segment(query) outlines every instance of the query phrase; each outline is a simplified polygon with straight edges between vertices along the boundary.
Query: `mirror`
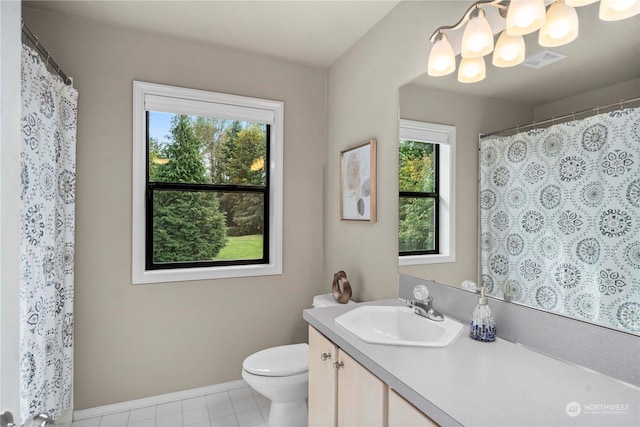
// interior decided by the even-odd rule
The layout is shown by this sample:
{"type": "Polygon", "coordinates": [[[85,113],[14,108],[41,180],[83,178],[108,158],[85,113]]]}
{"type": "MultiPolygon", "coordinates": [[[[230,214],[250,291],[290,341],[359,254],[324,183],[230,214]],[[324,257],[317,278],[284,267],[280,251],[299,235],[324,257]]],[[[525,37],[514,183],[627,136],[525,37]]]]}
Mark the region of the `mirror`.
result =
{"type": "MultiPolygon", "coordinates": [[[[456,263],[400,266],[399,272],[457,286],[465,279],[479,280],[481,240],[478,229],[480,198],[478,194],[478,134],[492,132],[533,123],[575,112],[640,96],[640,55],[637,50],[637,41],[640,35],[640,17],[636,16],[622,21],[606,22],[598,19],[598,3],[577,8],[580,25],[580,33],[577,39],[567,45],[549,49],[567,58],[538,69],[522,66],[499,68],[491,66],[487,57],[487,78],[480,83],[464,84],[457,82],[455,73],[444,77],[420,76],[400,89],[400,119],[456,126],[457,131],[456,168],[456,263]]],[[[627,290],[626,298],[634,304],[627,316],[636,317],[635,326],[630,328],[612,324],[603,324],[629,333],[639,334],[640,289],[640,272],[629,268],[625,275],[627,290]]],[[[524,37],[528,58],[546,49],[537,44],[537,32],[524,37]]],[[[549,304],[549,311],[599,324],[603,323],[583,315],[575,315],[560,307],[549,304]]],[[[531,305],[539,309],[546,308],[529,300],[519,301],[515,296],[513,302],[531,305]]],[[[461,5],[460,16],[451,16],[451,22],[444,22],[439,25],[448,25],[457,21],[464,12],[465,5],[461,5]]],[[[631,211],[632,222],[640,221],[638,208],[631,211]]],[[[495,294],[503,295],[501,287],[495,294]]],[[[584,302],[586,308],[594,302],[584,302]]],[[[637,107],[640,102],[628,106],[637,107]]]]}

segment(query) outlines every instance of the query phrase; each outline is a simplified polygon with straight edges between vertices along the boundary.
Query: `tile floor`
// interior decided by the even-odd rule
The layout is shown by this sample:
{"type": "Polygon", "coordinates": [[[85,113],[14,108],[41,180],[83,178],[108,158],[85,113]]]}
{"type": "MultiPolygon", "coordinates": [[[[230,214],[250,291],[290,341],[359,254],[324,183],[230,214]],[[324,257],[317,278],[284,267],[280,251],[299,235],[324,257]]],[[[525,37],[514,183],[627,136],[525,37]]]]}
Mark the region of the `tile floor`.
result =
{"type": "Polygon", "coordinates": [[[88,419],[73,422],[70,427],[247,427],[251,426],[268,427],[268,421],[270,401],[249,387],[237,389],[179,401],[88,419]]]}

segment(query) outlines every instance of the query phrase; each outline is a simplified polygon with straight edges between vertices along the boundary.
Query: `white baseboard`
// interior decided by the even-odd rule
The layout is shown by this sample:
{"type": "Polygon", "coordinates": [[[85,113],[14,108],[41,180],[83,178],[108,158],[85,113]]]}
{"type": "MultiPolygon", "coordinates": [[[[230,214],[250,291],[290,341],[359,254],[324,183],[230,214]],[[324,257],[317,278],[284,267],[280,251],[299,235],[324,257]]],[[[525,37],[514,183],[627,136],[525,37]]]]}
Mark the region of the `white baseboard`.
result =
{"type": "Polygon", "coordinates": [[[74,421],[98,417],[111,414],[133,410],[196,397],[247,387],[249,386],[243,379],[229,382],[208,386],[187,390],[160,395],[128,401],[92,408],[74,411],[73,416],[74,421]]]}

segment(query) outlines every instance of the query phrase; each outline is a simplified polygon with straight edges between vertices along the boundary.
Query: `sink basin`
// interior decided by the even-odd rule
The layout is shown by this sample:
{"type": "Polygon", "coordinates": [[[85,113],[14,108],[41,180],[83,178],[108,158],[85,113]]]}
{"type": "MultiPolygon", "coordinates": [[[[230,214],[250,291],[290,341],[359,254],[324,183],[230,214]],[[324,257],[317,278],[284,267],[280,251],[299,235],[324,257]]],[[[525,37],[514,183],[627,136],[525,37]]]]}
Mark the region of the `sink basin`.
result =
{"type": "Polygon", "coordinates": [[[436,322],[415,314],[411,308],[402,306],[361,306],[336,317],[335,322],[368,343],[403,346],[434,347],[443,347],[453,343],[463,330],[463,324],[447,317],[441,322],[436,322]]]}

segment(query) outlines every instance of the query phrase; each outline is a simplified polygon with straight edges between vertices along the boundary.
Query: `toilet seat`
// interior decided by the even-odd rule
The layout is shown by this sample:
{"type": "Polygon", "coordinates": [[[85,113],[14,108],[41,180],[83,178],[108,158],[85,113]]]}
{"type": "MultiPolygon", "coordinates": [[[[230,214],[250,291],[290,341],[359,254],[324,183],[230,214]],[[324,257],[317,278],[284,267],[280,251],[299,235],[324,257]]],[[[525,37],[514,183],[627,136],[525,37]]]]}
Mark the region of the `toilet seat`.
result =
{"type": "Polygon", "coordinates": [[[296,375],[308,372],[308,343],[287,345],[269,348],[253,354],[245,359],[243,363],[243,369],[249,373],[260,376],[277,377],[282,377],[296,375]]]}
{"type": "MultiPolygon", "coordinates": [[[[250,355],[243,362],[241,376],[251,388],[271,401],[268,422],[270,426],[289,427],[299,427],[308,425],[308,415],[307,404],[309,376],[308,369],[308,345],[305,343],[269,348],[250,355]]],[[[334,298],[332,294],[326,294],[313,297],[313,307],[326,307],[340,305],[334,298]]],[[[347,304],[354,304],[352,300],[347,304]]]]}

